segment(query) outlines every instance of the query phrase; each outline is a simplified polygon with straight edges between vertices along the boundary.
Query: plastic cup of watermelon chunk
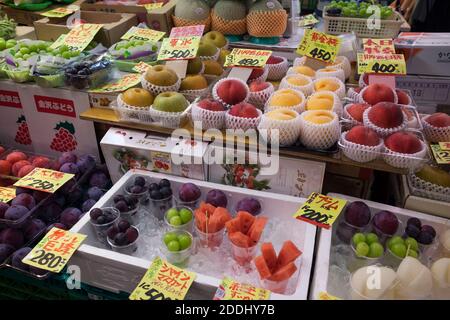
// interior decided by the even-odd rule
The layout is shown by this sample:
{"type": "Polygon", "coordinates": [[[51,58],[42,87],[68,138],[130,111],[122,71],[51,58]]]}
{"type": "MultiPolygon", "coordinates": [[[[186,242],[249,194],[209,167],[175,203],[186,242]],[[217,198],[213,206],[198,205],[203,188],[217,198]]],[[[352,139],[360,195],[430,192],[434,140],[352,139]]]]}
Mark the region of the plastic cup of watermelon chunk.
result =
{"type": "Polygon", "coordinates": [[[243,266],[249,264],[253,259],[256,255],[257,249],[257,244],[251,247],[245,247],[247,248],[237,246],[230,241],[231,246],[232,256],[234,259],[238,264],[243,266]]]}
{"type": "Polygon", "coordinates": [[[223,228],[217,232],[213,233],[206,233],[199,230],[196,224],[194,224],[195,232],[199,240],[199,243],[202,247],[213,248],[219,247],[222,243],[224,238],[225,231],[225,227],[223,228]]]}
{"type": "Polygon", "coordinates": [[[282,281],[276,281],[266,280],[268,279],[261,280],[261,285],[263,288],[275,293],[282,294],[286,294],[287,289],[289,282],[292,277],[282,281]]]}

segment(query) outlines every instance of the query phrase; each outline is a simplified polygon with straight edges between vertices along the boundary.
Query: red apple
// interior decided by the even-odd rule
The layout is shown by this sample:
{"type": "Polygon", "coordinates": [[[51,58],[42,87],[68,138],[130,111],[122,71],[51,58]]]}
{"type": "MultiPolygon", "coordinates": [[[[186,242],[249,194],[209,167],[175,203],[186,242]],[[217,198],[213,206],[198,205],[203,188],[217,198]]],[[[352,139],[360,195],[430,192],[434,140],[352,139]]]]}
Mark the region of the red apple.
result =
{"type": "Polygon", "coordinates": [[[383,128],[394,128],[399,126],[403,123],[404,115],[402,111],[400,106],[394,103],[386,102],[380,102],[375,105],[369,110],[368,117],[371,122],[378,127],[383,128]]]}
{"type": "Polygon", "coordinates": [[[269,64],[278,64],[284,61],[284,59],[283,58],[278,56],[272,56],[274,55],[270,56],[266,63],[269,64]]]}
{"type": "Polygon", "coordinates": [[[225,109],[221,103],[217,101],[210,99],[204,99],[200,101],[197,104],[200,108],[212,111],[224,111],[225,109]]]}
{"type": "Polygon", "coordinates": [[[356,126],[351,129],[351,130],[347,132],[346,136],[346,140],[347,140],[354,143],[369,146],[376,146],[380,143],[380,139],[374,130],[371,129],[367,127],[360,125],[361,126],[356,126]]]}
{"type": "Polygon", "coordinates": [[[376,84],[372,84],[366,87],[365,92],[364,90],[363,97],[364,101],[372,105],[378,104],[376,103],[380,102],[395,102],[395,94],[393,89],[386,85],[377,83],[376,84]]]}
{"type": "Polygon", "coordinates": [[[387,137],[384,142],[386,147],[391,150],[395,152],[407,154],[411,154],[416,153],[422,150],[422,146],[421,142],[417,137],[417,136],[409,132],[396,132],[387,137]]]}
{"type": "Polygon", "coordinates": [[[363,121],[363,114],[366,109],[370,107],[370,105],[361,103],[354,103],[347,107],[347,111],[352,118],[357,121],[362,123],[363,121]]]}
{"type": "Polygon", "coordinates": [[[399,104],[408,105],[410,103],[410,99],[408,94],[404,91],[399,89],[396,89],[396,91],[398,98],[398,102],[399,104]]]}
{"type": "Polygon", "coordinates": [[[426,118],[426,122],[435,127],[449,127],[450,125],[450,116],[444,113],[435,113],[426,118]]]}
{"type": "Polygon", "coordinates": [[[254,68],[248,80],[250,81],[256,79],[260,77],[264,74],[264,68],[254,68]]]}
{"type": "Polygon", "coordinates": [[[261,81],[255,81],[251,83],[250,82],[249,89],[250,87],[250,92],[258,92],[267,89],[270,85],[270,83],[261,81]]]}
{"type": "Polygon", "coordinates": [[[247,118],[256,118],[260,115],[259,114],[256,107],[251,104],[244,102],[243,102],[233,106],[230,110],[230,115],[238,117],[247,118]]]}
{"type": "Polygon", "coordinates": [[[231,79],[226,79],[218,85],[217,90],[217,94],[226,104],[233,105],[237,104],[245,100],[247,96],[248,88],[245,84],[237,80],[231,79]]]}

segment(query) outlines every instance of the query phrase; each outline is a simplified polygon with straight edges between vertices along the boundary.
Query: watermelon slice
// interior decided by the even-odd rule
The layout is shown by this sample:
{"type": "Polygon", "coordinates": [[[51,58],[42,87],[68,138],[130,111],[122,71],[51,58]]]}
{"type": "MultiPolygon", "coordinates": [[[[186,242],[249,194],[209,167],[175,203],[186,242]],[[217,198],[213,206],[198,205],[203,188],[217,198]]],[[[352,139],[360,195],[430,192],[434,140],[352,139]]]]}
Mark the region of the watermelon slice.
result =
{"type": "Polygon", "coordinates": [[[226,222],[227,222],[232,219],[232,218],[229,212],[226,208],[221,207],[217,207],[213,214],[214,215],[218,215],[220,216],[220,220],[223,225],[222,227],[225,226],[226,222]]]}
{"type": "Polygon", "coordinates": [[[201,202],[199,208],[205,215],[205,216],[209,218],[213,213],[215,210],[217,208],[210,204],[205,202],[201,202]]]}
{"type": "Polygon", "coordinates": [[[264,257],[263,256],[259,256],[255,258],[254,261],[256,268],[260,275],[261,279],[266,279],[270,277],[271,277],[272,274],[271,271],[268,266],[264,257]]]}
{"type": "Polygon", "coordinates": [[[277,266],[277,255],[272,243],[264,243],[261,245],[261,249],[262,255],[267,265],[271,272],[275,272],[275,270],[277,266]]]}
{"type": "Polygon", "coordinates": [[[254,222],[251,228],[250,232],[248,232],[248,234],[251,240],[255,243],[256,243],[259,241],[262,234],[265,226],[267,222],[267,218],[265,217],[257,217],[254,222]]]}
{"type": "Polygon", "coordinates": [[[239,211],[237,215],[241,222],[241,226],[240,231],[245,234],[248,234],[248,231],[255,221],[255,217],[251,214],[245,211],[239,211]]]}
{"type": "Polygon", "coordinates": [[[218,214],[214,213],[210,218],[208,222],[208,233],[214,233],[219,231],[224,227],[224,223],[223,225],[221,219],[222,218],[221,214],[218,214]]]}
{"type": "Polygon", "coordinates": [[[283,246],[278,255],[277,264],[279,268],[281,268],[295,261],[302,253],[295,245],[292,241],[288,240],[283,243],[283,246]]]}
{"type": "Polygon", "coordinates": [[[229,238],[232,243],[237,246],[243,248],[248,248],[251,241],[249,237],[241,232],[237,231],[239,232],[236,232],[229,234],[229,238]]]}
{"type": "Polygon", "coordinates": [[[200,231],[205,232],[206,232],[206,229],[207,219],[203,212],[199,209],[196,209],[194,212],[195,220],[197,227],[200,231]]]}
{"type": "Polygon", "coordinates": [[[297,270],[297,268],[293,262],[290,263],[280,268],[267,279],[269,280],[278,282],[283,281],[289,279],[297,270]]]}
{"type": "Polygon", "coordinates": [[[240,221],[238,218],[234,218],[234,219],[229,220],[225,225],[227,229],[228,234],[230,235],[233,233],[237,232],[241,230],[240,227],[240,221]]]}

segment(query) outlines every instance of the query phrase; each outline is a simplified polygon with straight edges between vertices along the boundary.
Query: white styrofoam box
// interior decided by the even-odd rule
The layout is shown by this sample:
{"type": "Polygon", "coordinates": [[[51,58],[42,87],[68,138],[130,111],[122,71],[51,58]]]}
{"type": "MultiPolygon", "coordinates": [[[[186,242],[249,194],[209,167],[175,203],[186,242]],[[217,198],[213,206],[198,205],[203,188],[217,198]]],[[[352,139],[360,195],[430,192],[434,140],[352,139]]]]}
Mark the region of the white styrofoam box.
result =
{"type": "MultiPolygon", "coordinates": [[[[249,165],[242,165],[244,171],[242,177],[237,178],[234,169],[240,164],[234,164],[236,161],[229,161],[233,164],[212,164],[210,165],[208,182],[220,183],[257,190],[265,190],[271,192],[300,197],[307,197],[313,192],[321,192],[322,188],[326,164],[325,163],[295,158],[279,157],[279,163],[273,174],[264,174],[261,169],[269,166],[262,166],[258,160],[258,154],[254,152],[247,152],[249,165]],[[254,176],[252,184],[248,182],[250,176],[254,176]]],[[[227,148],[224,151],[226,159],[234,159],[235,153],[234,149],[227,148]]],[[[213,154],[213,151],[209,151],[208,154],[213,154]]],[[[215,148],[212,144],[209,148],[215,148]]]]}
{"type": "Polygon", "coordinates": [[[207,166],[203,160],[208,144],[206,143],[185,139],[178,139],[148,135],[143,131],[130,130],[113,127],[109,129],[102,139],[100,144],[112,181],[116,182],[130,169],[141,169],[155,171],[200,180],[206,180],[207,176],[207,166]],[[174,163],[172,155],[180,154],[189,158],[190,163],[183,162],[179,165],[174,163]]]}
{"type": "Polygon", "coordinates": [[[432,109],[428,108],[424,104],[433,104],[431,103],[447,105],[450,104],[450,77],[429,76],[411,75],[407,75],[396,77],[396,84],[399,89],[406,89],[410,91],[420,113],[431,113],[436,112],[432,109]]]}
{"type": "MultiPolygon", "coordinates": [[[[79,266],[81,270],[81,281],[90,285],[114,292],[132,292],[152,262],[142,258],[117,253],[107,249],[101,244],[97,240],[89,221],[90,217],[87,213],[70,231],[86,234],[87,238],[71,259],[71,264],[79,266]]],[[[301,241],[299,248],[303,253],[301,257],[301,265],[295,293],[290,295],[271,294],[271,299],[290,299],[303,300],[307,299],[315,243],[316,227],[310,224],[296,220],[292,216],[306,199],[220,185],[202,181],[194,182],[202,191],[202,196],[212,189],[220,189],[227,195],[229,203],[228,207],[233,208],[240,199],[250,196],[257,198],[262,204],[262,215],[285,220],[292,219],[292,225],[301,241]]],[[[127,181],[137,175],[144,175],[155,181],[165,178],[170,180],[175,194],[181,184],[193,181],[188,179],[140,170],[130,170],[98,201],[94,207],[104,207],[110,205],[112,197],[119,192],[127,181]]],[[[212,299],[221,279],[196,273],[197,277],[188,294],[188,299],[212,299]]],[[[292,235],[286,234],[286,240],[292,239],[292,235]]]]}
{"type": "Polygon", "coordinates": [[[4,80],[6,81],[0,81],[0,108],[1,112],[0,123],[0,145],[7,146],[26,151],[33,152],[33,146],[31,136],[29,135],[28,124],[24,114],[23,105],[19,95],[20,89],[23,85],[4,80]],[[28,131],[28,137],[26,134],[28,131]]]}
{"type": "Polygon", "coordinates": [[[57,156],[66,151],[73,151],[78,154],[90,154],[99,159],[99,152],[95,138],[96,137],[93,122],[79,119],[79,114],[89,108],[89,98],[87,92],[75,91],[66,89],[54,88],[44,88],[31,84],[21,86],[20,97],[33,141],[34,149],[41,153],[53,156],[57,156]]]}
{"type": "MultiPolygon", "coordinates": [[[[333,226],[330,230],[320,229],[319,234],[319,240],[316,251],[316,258],[314,268],[314,272],[310,290],[309,299],[314,300],[318,299],[319,293],[322,292],[327,292],[333,296],[333,292],[328,292],[328,285],[330,261],[330,253],[332,242],[333,226]]],[[[363,201],[369,206],[373,217],[373,214],[382,210],[387,210],[393,212],[403,224],[400,228],[406,227],[406,220],[410,217],[415,217],[420,219],[422,223],[431,225],[436,229],[437,237],[444,231],[449,222],[448,219],[433,216],[418,212],[370,201],[352,197],[345,195],[333,193],[329,193],[328,196],[344,199],[350,203],[356,201],[363,201]]],[[[336,221],[335,223],[336,227],[340,221],[336,221]]]]}

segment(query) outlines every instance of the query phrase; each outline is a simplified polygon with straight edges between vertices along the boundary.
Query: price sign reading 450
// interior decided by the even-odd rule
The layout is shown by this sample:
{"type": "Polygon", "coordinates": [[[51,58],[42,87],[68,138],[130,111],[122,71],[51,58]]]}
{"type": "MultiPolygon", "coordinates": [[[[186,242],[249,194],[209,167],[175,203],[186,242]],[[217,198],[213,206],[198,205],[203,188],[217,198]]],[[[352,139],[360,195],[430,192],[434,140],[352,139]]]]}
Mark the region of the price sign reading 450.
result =
{"type": "Polygon", "coordinates": [[[242,67],[261,68],[265,66],[268,60],[272,53],[272,51],[266,50],[241,49],[235,48],[226,58],[224,65],[224,67],[242,67]]]}
{"type": "Polygon", "coordinates": [[[320,32],[313,30],[307,29],[309,30],[305,30],[304,36],[296,51],[299,55],[303,55],[314,59],[323,61],[327,63],[333,63],[336,57],[340,47],[341,41],[338,37],[330,35],[320,32]]]}
{"type": "Polygon", "coordinates": [[[307,200],[303,205],[294,215],[296,219],[308,222],[322,228],[329,229],[334,222],[337,218],[343,209],[347,201],[342,199],[334,198],[320,194],[316,193],[312,193],[307,200]]]}
{"type": "Polygon", "coordinates": [[[22,261],[23,263],[42,269],[58,273],[62,270],[78,247],[79,247],[86,237],[86,235],[79,234],[56,228],[52,228],[45,236],[29,253],[22,261]]]}
{"type": "Polygon", "coordinates": [[[68,181],[74,177],[74,174],[69,174],[61,172],[48,169],[40,168],[35,168],[35,169],[15,183],[14,186],[32,189],[49,193],[53,193],[57,190],[68,181]]]}

